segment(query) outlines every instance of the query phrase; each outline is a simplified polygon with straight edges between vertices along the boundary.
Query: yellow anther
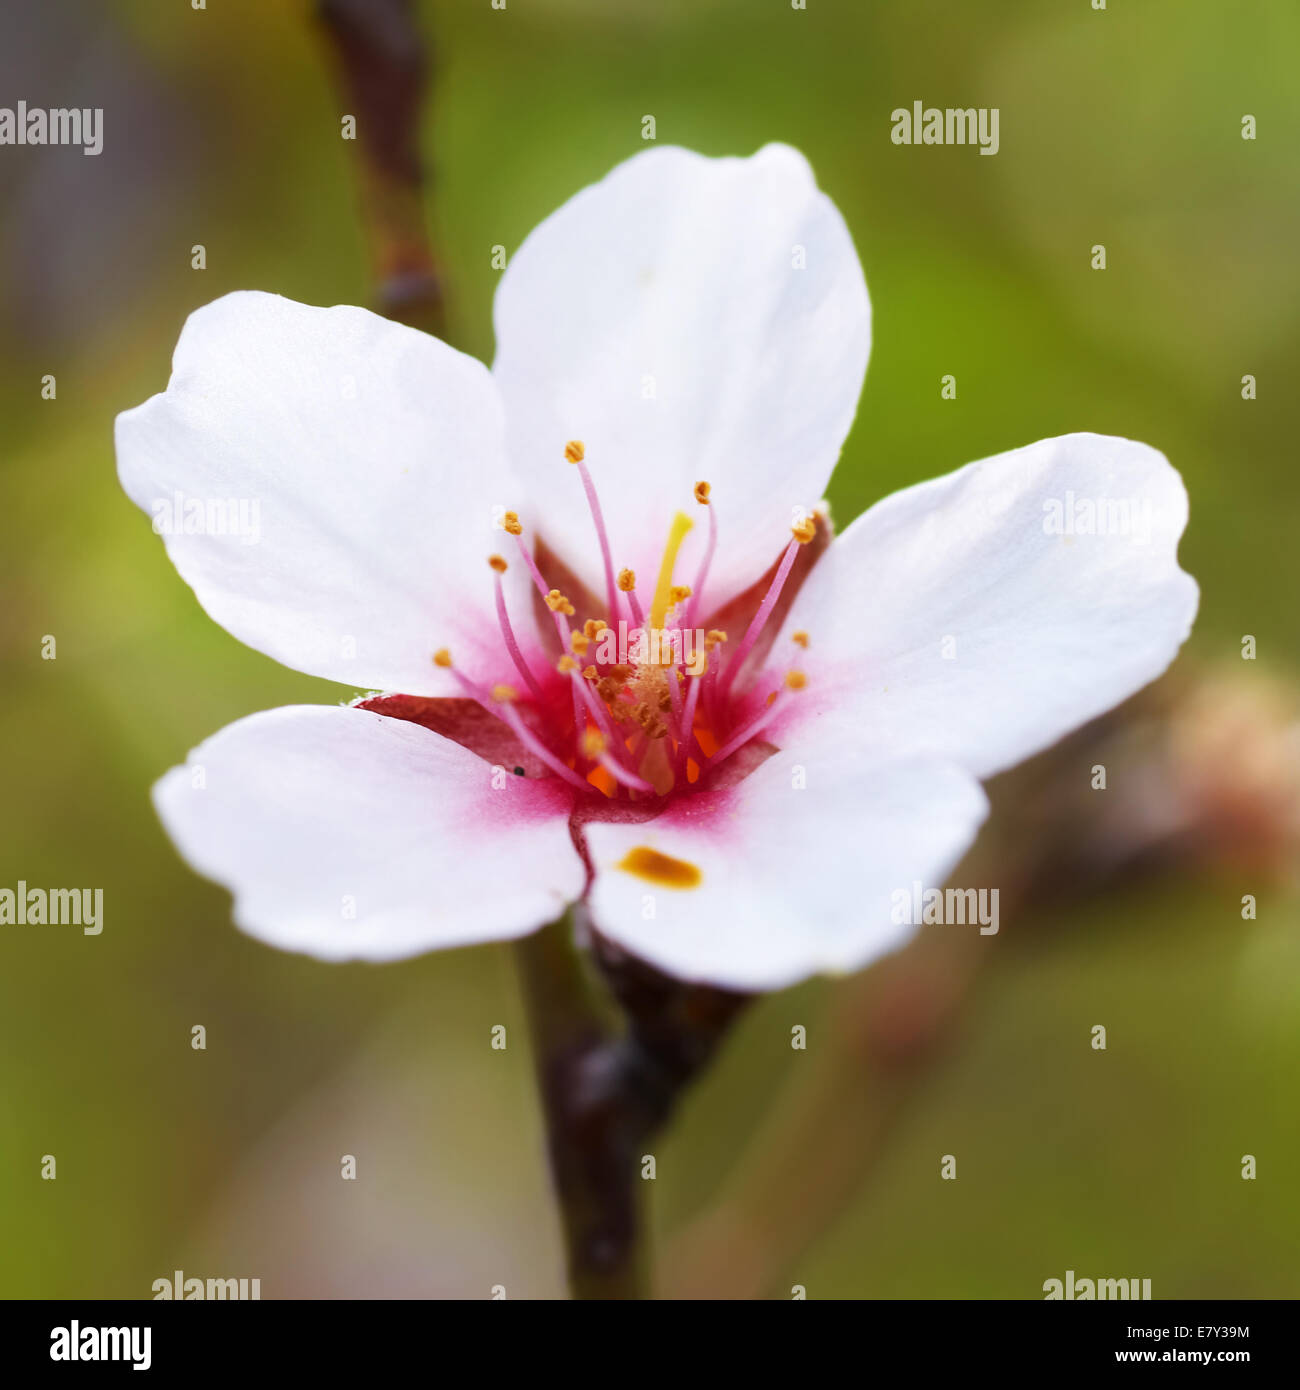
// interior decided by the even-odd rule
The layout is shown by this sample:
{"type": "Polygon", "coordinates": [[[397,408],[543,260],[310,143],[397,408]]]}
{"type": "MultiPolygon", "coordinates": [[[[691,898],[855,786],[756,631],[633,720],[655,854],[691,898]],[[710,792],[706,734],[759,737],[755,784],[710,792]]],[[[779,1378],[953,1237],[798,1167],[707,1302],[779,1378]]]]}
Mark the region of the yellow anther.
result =
{"type": "Polygon", "coordinates": [[[691,587],[686,585],[675,585],[670,591],[670,606],[676,605],[681,603],[690,597],[692,593],[691,587]]]}
{"type": "Polygon", "coordinates": [[[816,517],[811,514],[792,524],[791,530],[795,540],[801,545],[805,545],[812,541],[816,534],[816,517]]]}
{"type": "Polygon", "coordinates": [[[557,670],[565,674],[575,671],[579,669],[578,664],[571,656],[565,655],[560,658],[557,664],[557,670]]]}
{"type": "Polygon", "coordinates": [[[571,602],[557,589],[553,589],[545,596],[545,601],[549,609],[553,612],[558,612],[570,616],[574,614],[575,610],[571,602]]]}
{"type": "Polygon", "coordinates": [[[624,568],[619,571],[617,578],[618,589],[623,592],[630,592],[636,587],[636,576],[634,571],[629,568],[624,568]]]}
{"type": "Polygon", "coordinates": [[[807,685],[807,677],[805,673],[795,670],[791,670],[786,673],[784,680],[785,686],[792,691],[801,690],[807,685]]]}
{"type": "Polygon", "coordinates": [[[597,669],[594,665],[590,665],[583,670],[582,675],[588,680],[595,680],[598,674],[597,669]]]}
{"type": "Polygon", "coordinates": [[[589,645],[589,640],[585,634],[576,630],[571,633],[570,638],[571,646],[574,653],[581,655],[585,654],[589,645]]]}
{"type": "Polygon", "coordinates": [[[501,555],[494,554],[489,557],[488,562],[491,568],[496,572],[503,575],[508,569],[508,565],[505,559],[501,555]]]}
{"type": "Polygon", "coordinates": [[[588,619],[584,624],[583,633],[590,640],[594,640],[606,629],[608,625],[604,620],[596,619],[588,619]]]}
{"type": "Polygon", "coordinates": [[[433,663],[437,666],[443,668],[452,668],[452,660],[450,652],[447,648],[441,648],[434,653],[433,658],[433,663]]]}
{"type": "Polygon", "coordinates": [[[503,528],[510,534],[516,536],[521,535],[523,529],[516,511],[508,511],[504,514],[503,523],[503,528]]]}
{"type": "Polygon", "coordinates": [[[800,630],[792,634],[792,641],[803,649],[807,649],[809,645],[809,639],[808,634],[804,631],[800,630]]]}
{"type": "Polygon", "coordinates": [[[572,440],[565,445],[564,455],[567,461],[574,464],[581,462],[585,457],[585,449],[582,441],[572,440]]]}
{"type": "Polygon", "coordinates": [[[506,702],[512,701],[518,698],[518,693],[516,689],[506,684],[497,684],[492,687],[492,698],[497,701],[506,702]]]}
{"type": "Polygon", "coordinates": [[[706,481],[701,480],[695,484],[694,491],[694,496],[696,501],[701,504],[706,505],[710,504],[711,485],[706,481]]]}
{"type": "Polygon", "coordinates": [[[582,743],[584,752],[588,758],[597,759],[605,753],[607,745],[605,738],[598,730],[588,729],[583,736],[582,743]]]}
{"type": "Polygon", "coordinates": [[[705,643],[705,647],[706,651],[710,651],[719,644],[728,641],[728,634],[723,630],[713,629],[706,632],[705,643]]]}

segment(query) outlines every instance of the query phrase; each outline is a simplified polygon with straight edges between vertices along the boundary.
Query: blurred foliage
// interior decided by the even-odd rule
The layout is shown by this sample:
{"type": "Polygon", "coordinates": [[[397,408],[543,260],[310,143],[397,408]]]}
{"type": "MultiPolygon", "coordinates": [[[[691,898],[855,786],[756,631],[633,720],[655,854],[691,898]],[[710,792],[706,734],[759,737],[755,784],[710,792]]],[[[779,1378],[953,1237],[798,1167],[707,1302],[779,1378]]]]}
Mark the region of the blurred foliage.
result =
{"type": "MultiPolygon", "coordinates": [[[[140,1297],[171,1270],[262,1278],[264,1294],[558,1293],[558,1257],[517,990],[504,947],[446,953],[387,968],[326,966],[257,946],[230,927],[227,895],[188,872],[154,821],[149,784],[215,728],[260,707],[349,697],[242,647],[206,619],[113,475],[112,417],[165,385],[170,351],[187,311],[233,288],[263,288],[315,303],[365,302],[370,295],[350,152],[320,41],[305,3],[51,0],[0,15],[0,90],[37,103],[105,106],[105,153],[0,149],[0,375],[4,724],[1,883],[103,885],[104,935],[0,929],[0,1295],[140,1297]],[[340,1154],[358,1155],[359,1182],[339,1182],[340,1154]],[[487,1048],[496,1023],[510,1028],[507,1053],[487,1048]],[[58,1181],[39,1180],[42,1154],[58,1156],[58,1181]],[[208,1051],[190,1050],[192,1024],[207,1026],[208,1051]],[[57,661],[40,660],[42,635],[58,637],[57,661]],[[192,244],[207,246],[207,270],[190,270],[192,244]],[[40,399],[42,374],[57,375],[57,400],[40,399]]],[[[1300,657],[1296,596],[1300,171],[1299,13],[1291,0],[1070,3],[811,0],[805,12],[777,0],[509,0],[432,0],[422,8],[437,64],[424,141],[433,177],[429,209],[458,346],[491,359],[492,245],[514,246],[558,203],[641,147],[641,116],[655,114],[659,140],[724,155],[781,139],[802,148],[854,233],[875,305],[873,364],[830,499],[842,523],[886,492],[1004,448],[1077,428],[1124,434],[1162,447],[1188,480],[1193,516],[1181,555],[1204,592],[1192,657],[1234,662],[1243,632],[1258,637],[1262,667],[1291,676],[1300,657]],[[1001,108],[1001,153],[893,147],[888,112],[913,101],[1001,108]],[[958,377],[957,401],[939,400],[942,373],[958,377]],[[1108,270],[1089,269],[1092,243],[1107,245],[1108,270]],[[1259,400],[1242,402],[1242,374],[1258,377],[1259,400]],[[1239,139],[1245,112],[1258,117],[1258,141],[1239,139]]],[[[1150,1276],[1157,1297],[1300,1295],[1295,1080],[1300,1020],[1296,903],[1263,884],[1208,880],[1154,885],[1048,918],[1007,922],[960,1040],[918,1083],[874,1178],[787,1273],[812,1296],[1034,1296],[1061,1273],[1150,1276]],[[1241,893],[1260,893],[1260,922],[1239,920],[1241,893]],[[959,1181],[938,1181],[941,1154],[959,1155],[959,1181]],[[1108,1024],[1109,1051],[1088,1049],[1092,1023],[1108,1024]],[[1258,1155],[1259,1180],[1239,1180],[1241,1154],[1258,1155]]],[[[660,1149],[653,1220],[666,1235],[722,1194],[776,1091],[799,1083],[836,985],[817,981],[760,1003],[660,1149]],[[809,1026],[810,1053],[789,1050],[791,1024],[809,1026]]]]}

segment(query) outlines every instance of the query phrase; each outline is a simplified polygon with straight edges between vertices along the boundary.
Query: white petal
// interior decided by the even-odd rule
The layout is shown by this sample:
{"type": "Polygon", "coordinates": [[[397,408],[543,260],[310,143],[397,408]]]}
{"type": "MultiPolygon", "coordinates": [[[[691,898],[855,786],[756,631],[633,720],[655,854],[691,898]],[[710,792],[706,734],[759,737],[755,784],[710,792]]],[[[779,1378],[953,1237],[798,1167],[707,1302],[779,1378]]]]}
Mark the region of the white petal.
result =
{"type": "MultiPolygon", "coordinates": [[[[1146,445],[1112,437],[1078,434],[1044,441],[972,464],[952,474],[894,494],[867,512],[833,543],[796,599],[772,657],[790,662],[790,635],[803,628],[811,645],[797,662],[809,674],[809,688],[789,703],[789,726],[811,718],[823,737],[888,758],[929,752],[953,760],[982,778],[1013,765],[1128,697],[1165,671],[1190,631],[1198,600],[1197,585],[1177,564],[1176,551],[1189,511],[1184,484],[1162,454],[1146,445]],[[1107,510],[1106,534],[1084,533],[1085,503],[1107,510]]],[[[777,721],[771,735],[779,745],[785,732],[777,721]]]]}
{"type": "Polygon", "coordinates": [[[818,972],[846,972],[860,968],[904,942],[915,928],[895,920],[894,896],[918,880],[938,888],[977,833],[988,807],[980,786],[962,771],[929,759],[877,765],[839,756],[804,762],[799,754],[781,751],[729,790],[684,797],[657,819],[643,824],[593,823],[585,828],[596,874],[589,901],[596,926],[632,953],[681,978],[741,990],[777,989],[818,972]],[[645,847],[700,870],[697,887],[663,887],[620,866],[630,852],[645,847]]]}
{"type": "MultiPolygon", "coordinates": [[[[494,385],[484,366],[435,339],[355,307],[314,308],[260,292],[228,295],[190,315],[179,340],[168,390],[117,418],[119,477],[132,500],[157,518],[164,503],[183,519],[188,503],[244,502],[245,534],[166,534],[167,552],[208,613],[242,641],[297,669],[352,685],[422,694],[460,693],[452,676],[429,665],[433,651],[448,645],[461,666],[483,679],[510,679],[511,668],[496,633],[488,555],[510,539],[493,525],[493,507],[515,504],[504,478],[501,410],[494,385]]],[[[527,577],[521,564],[507,573],[518,612],[527,614],[527,577]]]]}
{"type": "Polygon", "coordinates": [[[232,724],[202,744],[155,785],[154,800],[164,825],[191,866],[233,891],[235,922],[248,933],[272,945],[328,959],[395,959],[436,948],[520,936],[557,917],[582,891],[585,873],[569,837],[568,814],[573,800],[559,782],[493,774],[492,766],[456,744],[414,724],[351,708],[297,705],[259,713],[232,724]]]}
{"type": "Polygon", "coordinates": [[[566,440],[582,439],[613,539],[616,564],[636,568],[643,591],[652,588],[672,517],[680,509],[699,522],[682,551],[677,580],[691,583],[704,543],[708,521],[691,496],[696,480],[711,482],[721,538],[708,593],[719,603],[757,578],[788,541],[794,507],[819,501],[853,418],[870,347],[870,312],[865,282],[847,227],[798,152],[771,144],[749,159],[710,159],[678,148],[658,148],[634,157],[569,201],[531,233],[509,264],[494,301],[498,348],[494,369],[506,406],[511,459],[529,485],[542,535],[602,594],[598,553],[579,481],[562,456],[566,440]]]}

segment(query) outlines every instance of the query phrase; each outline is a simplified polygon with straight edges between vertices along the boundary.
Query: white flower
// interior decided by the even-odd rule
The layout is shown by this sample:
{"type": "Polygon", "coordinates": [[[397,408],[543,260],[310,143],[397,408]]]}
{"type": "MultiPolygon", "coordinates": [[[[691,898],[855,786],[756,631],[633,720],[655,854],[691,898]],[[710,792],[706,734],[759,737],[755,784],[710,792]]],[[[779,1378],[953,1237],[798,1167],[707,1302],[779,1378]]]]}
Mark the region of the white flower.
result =
{"type": "Polygon", "coordinates": [[[1188,507],[1179,475],[1151,447],[1083,433],[1032,444],[893,495],[833,540],[820,500],[853,417],[869,350],[869,297],[846,226],[796,151],[771,145],[749,159],[710,159],[669,147],[637,155],[536,228],[509,264],[495,300],[498,355],[492,371],[443,343],[354,307],[313,308],[261,293],[234,293],[192,314],[178,342],[169,389],[117,420],[122,485],[149,512],[159,498],[256,499],[261,511],[257,538],[170,526],[167,552],[208,613],[242,641],[303,672],[393,694],[348,707],[289,707],[249,716],[212,737],[156,785],[161,818],[189,862],[233,891],[237,924],[266,942],[326,958],[382,959],[529,932],[585,896],[598,930],[673,975],[740,989],[776,988],[818,971],[853,970],[899,944],[912,928],[891,923],[891,895],[916,881],[939,885],[973,839],[987,809],[979,781],[1041,749],[1161,674],[1190,630],[1198,592],[1175,558],[1188,507]],[[599,621],[636,627],[641,614],[655,632],[727,632],[694,667],[600,649],[599,621]],[[560,643],[586,624],[586,648],[561,661],[560,643]],[[1141,528],[1116,524],[1116,500],[1137,508],[1141,528]]]}

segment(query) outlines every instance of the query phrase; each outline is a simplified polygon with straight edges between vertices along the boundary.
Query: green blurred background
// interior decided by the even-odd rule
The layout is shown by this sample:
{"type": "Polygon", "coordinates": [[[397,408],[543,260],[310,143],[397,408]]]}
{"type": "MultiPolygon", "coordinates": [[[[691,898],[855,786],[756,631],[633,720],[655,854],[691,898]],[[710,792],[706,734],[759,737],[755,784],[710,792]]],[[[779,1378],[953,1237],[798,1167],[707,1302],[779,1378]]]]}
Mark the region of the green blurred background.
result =
{"type": "MultiPolygon", "coordinates": [[[[278,667],[208,622],[114,477],[113,415],[163,388],[184,315],[230,289],[261,288],[318,304],[371,301],[354,159],[319,33],[305,3],[51,0],[0,16],[0,104],[104,106],[105,153],[0,148],[0,381],[3,722],[0,883],[103,886],[105,932],[0,927],[0,1294],[143,1297],[163,1274],[260,1277],[264,1296],[559,1295],[562,1288],[523,1018],[508,948],[472,948],[385,967],[323,965],[256,945],[230,926],[228,896],[182,865],[151,813],[149,784],[203,737],[251,710],[353,693],[278,667]],[[339,1180],[343,1153],[358,1157],[358,1182],[339,1180]],[[488,1048],[494,1024],[508,1026],[507,1051],[488,1048]],[[41,1155],[57,1156],[57,1181],[40,1180],[41,1155]]],[[[1086,0],[807,0],[508,0],[429,0],[420,12],[437,60],[423,143],[434,177],[428,208],[458,346],[491,360],[492,245],[509,247],[568,196],[641,148],[641,117],[655,115],[658,139],[721,156],[782,139],[800,148],[848,220],[875,306],[873,356],[858,417],[830,492],[841,525],[888,491],[1002,449],[1077,428],[1127,435],[1161,447],[1188,480],[1193,513],[1181,558],[1203,589],[1188,659],[1292,681],[1300,661],[1296,613],[1300,325],[1300,12],[1291,0],[1115,0],[1101,13],[1086,0]],[[1001,108],[1001,153],[891,145],[889,111],[914,102],[1001,108]],[[1242,634],[1257,636],[1260,662],[1239,662],[1242,634]],[[1092,244],[1107,246],[1105,273],[1089,268],[1092,244]],[[1242,114],[1258,118],[1258,140],[1240,139],[1242,114]],[[940,401],[944,373],[957,376],[958,399],[940,401]]],[[[1300,942],[1295,895],[1270,881],[1212,869],[1161,877],[1050,918],[1005,922],[953,1045],[910,1075],[877,1164],[771,1266],[770,1295],[1036,1298],[1054,1275],[1149,1276],[1156,1297],[1300,1295],[1300,1158],[1295,1081],[1300,1060],[1300,942]],[[1259,921],[1240,921],[1245,892],[1259,893],[1259,921]],[[944,1153],[958,1155],[958,1181],[938,1181],[944,1153]],[[1095,1022],[1109,1027],[1108,1051],[1087,1046],[1095,1022]],[[1258,1156],[1258,1180],[1240,1180],[1242,1154],[1258,1156]]],[[[822,1025],[854,985],[819,981],[759,1002],[656,1150],[655,1238],[722,1296],[783,1222],[816,1205],[819,1173],[793,1162],[777,1187],[789,1213],[732,1228],[708,1264],[672,1244],[760,1162],[773,1098],[797,1105],[838,1036],[822,1025]],[[790,1050],[791,1025],[809,1028],[809,1051],[790,1050]]],[[[846,1126],[874,1113],[876,1076],[837,1060],[846,1126]]]]}

